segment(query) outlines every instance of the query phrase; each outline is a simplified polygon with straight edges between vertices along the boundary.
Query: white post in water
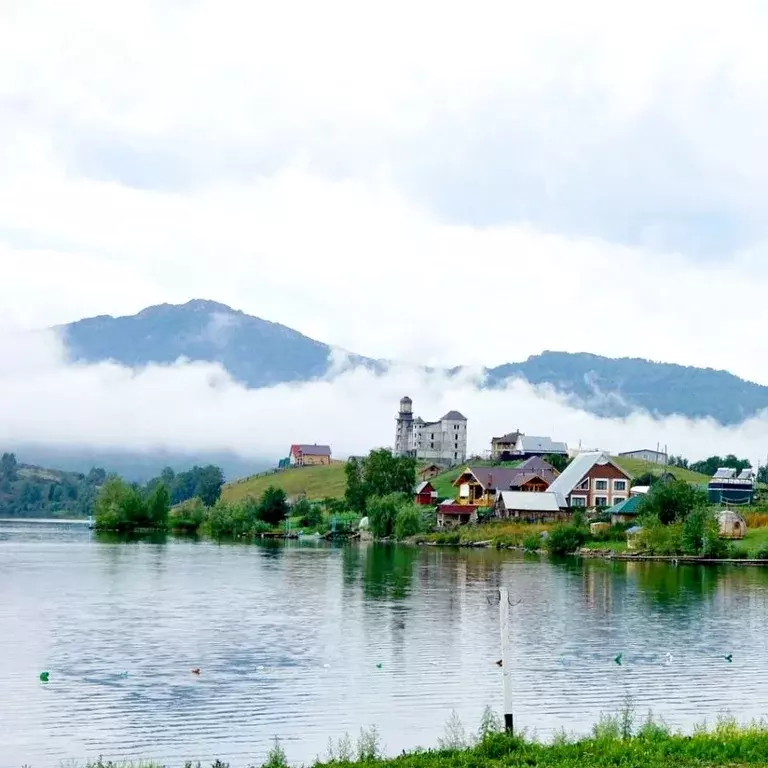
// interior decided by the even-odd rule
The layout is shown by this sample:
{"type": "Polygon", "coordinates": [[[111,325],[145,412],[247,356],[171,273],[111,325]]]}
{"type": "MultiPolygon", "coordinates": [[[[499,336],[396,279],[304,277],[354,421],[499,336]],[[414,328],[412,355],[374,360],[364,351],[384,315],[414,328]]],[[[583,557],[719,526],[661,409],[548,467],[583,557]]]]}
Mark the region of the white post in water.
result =
{"type": "Polygon", "coordinates": [[[505,729],[509,734],[513,734],[512,684],[511,676],[512,671],[508,662],[509,620],[509,604],[508,589],[505,587],[501,587],[499,604],[500,608],[500,619],[502,666],[504,701],[504,715],[505,729]]]}

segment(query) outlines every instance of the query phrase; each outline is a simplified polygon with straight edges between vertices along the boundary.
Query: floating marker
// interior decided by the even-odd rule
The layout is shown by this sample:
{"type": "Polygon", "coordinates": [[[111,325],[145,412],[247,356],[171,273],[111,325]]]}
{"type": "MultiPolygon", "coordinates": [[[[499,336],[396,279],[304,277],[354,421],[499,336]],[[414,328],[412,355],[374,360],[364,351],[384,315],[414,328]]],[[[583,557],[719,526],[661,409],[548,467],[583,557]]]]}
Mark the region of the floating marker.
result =
{"type": "Polygon", "coordinates": [[[48,682],[49,680],[49,672],[45,671],[40,673],[39,678],[41,682],[48,682]]]}
{"type": "Polygon", "coordinates": [[[497,666],[502,667],[503,665],[503,660],[497,660],[496,663],[497,666]]]}
{"type": "Polygon", "coordinates": [[[382,663],[379,663],[376,665],[377,669],[382,669],[383,665],[382,663]]]}
{"type": "Polygon", "coordinates": [[[621,665],[622,664],[622,660],[623,654],[618,654],[615,658],[614,660],[617,665],[621,665]]]}
{"type": "Polygon", "coordinates": [[[666,660],[666,664],[669,665],[672,663],[673,659],[673,658],[672,654],[668,652],[665,657],[666,660]]]}
{"type": "Polygon", "coordinates": [[[732,663],[733,658],[733,654],[728,654],[723,657],[728,663],[732,663]]]}

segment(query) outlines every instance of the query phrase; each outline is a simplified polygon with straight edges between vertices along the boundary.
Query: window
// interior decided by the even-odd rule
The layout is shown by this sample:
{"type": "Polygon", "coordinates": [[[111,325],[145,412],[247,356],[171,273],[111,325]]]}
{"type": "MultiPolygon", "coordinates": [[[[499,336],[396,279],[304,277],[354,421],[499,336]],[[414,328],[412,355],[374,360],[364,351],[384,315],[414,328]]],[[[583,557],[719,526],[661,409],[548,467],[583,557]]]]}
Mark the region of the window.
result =
{"type": "Polygon", "coordinates": [[[595,506],[598,507],[607,507],[608,505],[607,501],[607,497],[603,496],[596,496],[595,499],[595,506]]]}
{"type": "Polygon", "coordinates": [[[457,459],[458,458],[458,454],[456,451],[454,454],[454,459],[457,459]]]}
{"type": "Polygon", "coordinates": [[[595,481],[595,491],[608,491],[608,481],[603,479],[603,480],[599,479],[595,481]]]}
{"type": "Polygon", "coordinates": [[[430,440],[434,440],[434,433],[431,433],[430,436],[430,440]]]}
{"type": "Polygon", "coordinates": [[[587,476],[577,487],[578,490],[589,490],[590,484],[590,480],[587,476]]]}
{"type": "Polygon", "coordinates": [[[626,501],[626,497],[620,496],[614,496],[613,501],[614,504],[618,504],[623,502],[626,501]]]}
{"type": "Polygon", "coordinates": [[[586,507],[586,498],[582,496],[571,496],[571,507],[586,507]]]}
{"type": "Polygon", "coordinates": [[[625,491],[626,489],[626,481],[624,480],[615,480],[614,483],[614,491],[625,491]]]}

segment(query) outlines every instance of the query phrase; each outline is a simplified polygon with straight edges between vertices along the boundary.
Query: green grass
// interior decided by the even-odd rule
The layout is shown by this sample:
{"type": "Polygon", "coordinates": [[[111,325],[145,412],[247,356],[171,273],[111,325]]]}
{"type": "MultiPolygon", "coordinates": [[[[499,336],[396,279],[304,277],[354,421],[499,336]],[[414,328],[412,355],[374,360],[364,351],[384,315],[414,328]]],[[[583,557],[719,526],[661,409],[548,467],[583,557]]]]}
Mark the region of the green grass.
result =
{"type": "Polygon", "coordinates": [[[633,458],[614,456],[613,459],[618,465],[635,477],[650,472],[655,475],[660,475],[665,472],[669,472],[679,479],[697,485],[707,485],[710,479],[708,476],[690,470],[672,466],[664,466],[633,458]]]}
{"type": "Polygon", "coordinates": [[[304,494],[310,500],[321,500],[327,498],[343,498],[346,484],[344,462],[335,462],[330,465],[322,466],[289,468],[281,471],[257,475],[224,486],[222,493],[223,500],[231,502],[241,500],[247,496],[260,497],[269,486],[281,487],[289,497],[304,494]]]}
{"type": "MultiPolygon", "coordinates": [[[[740,727],[734,719],[720,718],[713,728],[698,727],[689,735],[673,732],[665,725],[652,719],[639,720],[632,709],[628,708],[616,717],[603,717],[588,738],[573,738],[561,731],[550,743],[542,743],[522,733],[514,736],[500,732],[500,720],[493,713],[484,715],[481,731],[477,736],[467,734],[455,713],[448,722],[438,749],[407,751],[392,759],[383,757],[377,729],[363,730],[355,742],[347,735],[336,744],[331,740],[325,763],[315,762],[315,768],[325,765],[337,768],[613,768],[698,768],[768,766],[768,725],[762,721],[740,727]]],[[[277,741],[269,753],[263,768],[287,768],[290,756],[277,741]]],[[[118,764],[101,761],[87,764],[86,768],[118,768],[118,764]]],[[[229,768],[228,764],[217,761],[210,768],[229,768]]],[[[149,768],[150,763],[136,763],[132,768],[149,768]]],[[[129,764],[122,764],[119,768],[128,768],[129,764]]]]}
{"type": "Polygon", "coordinates": [[[768,549],[768,528],[748,528],[744,539],[733,542],[734,547],[746,551],[749,556],[753,556],[761,549],[768,549]]]}

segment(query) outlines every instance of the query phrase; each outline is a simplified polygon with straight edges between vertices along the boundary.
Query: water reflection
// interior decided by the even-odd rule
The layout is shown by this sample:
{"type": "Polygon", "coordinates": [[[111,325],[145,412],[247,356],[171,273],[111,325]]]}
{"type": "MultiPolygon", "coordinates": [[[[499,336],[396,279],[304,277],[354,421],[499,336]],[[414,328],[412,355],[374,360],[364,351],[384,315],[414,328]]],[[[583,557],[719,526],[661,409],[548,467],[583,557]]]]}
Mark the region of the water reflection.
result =
{"type": "Polygon", "coordinates": [[[642,712],[650,708],[676,726],[687,727],[728,707],[743,719],[768,712],[766,605],[768,572],[760,569],[671,566],[652,563],[566,560],[559,562],[505,552],[425,547],[331,545],[321,542],[216,543],[176,538],[130,540],[61,527],[47,531],[30,526],[0,531],[0,673],[7,695],[0,699],[1,765],[58,766],[62,757],[83,761],[104,752],[115,758],[153,758],[169,766],[219,757],[236,767],[262,762],[274,735],[281,737],[292,762],[310,762],[332,738],[376,723],[390,754],[419,745],[434,746],[452,709],[473,727],[487,704],[500,707],[499,606],[492,600],[501,584],[510,589],[510,657],[517,721],[546,737],[558,728],[583,732],[605,711],[617,711],[628,693],[642,712]],[[51,670],[51,684],[42,687],[37,679],[41,669],[51,670]]]}

